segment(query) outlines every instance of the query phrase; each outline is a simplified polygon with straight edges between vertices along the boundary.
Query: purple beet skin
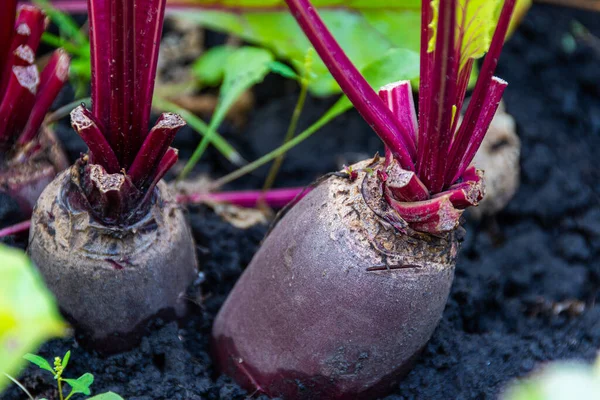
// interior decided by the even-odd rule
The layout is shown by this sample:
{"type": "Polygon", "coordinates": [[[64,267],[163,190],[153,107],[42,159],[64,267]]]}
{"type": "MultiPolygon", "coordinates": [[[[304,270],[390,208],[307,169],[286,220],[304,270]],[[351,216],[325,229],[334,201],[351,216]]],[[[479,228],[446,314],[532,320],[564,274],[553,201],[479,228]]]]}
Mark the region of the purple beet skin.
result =
{"type": "MultiPolygon", "coordinates": [[[[220,369],[252,392],[256,390],[286,399],[325,399],[371,398],[388,391],[409,369],[416,356],[430,337],[442,314],[453,278],[455,258],[459,247],[455,232],[438,237],[416,232],[401,234],[381,216],[386,212],[386,204],[368,195],[378,188],[376,178],[360,171],[356,180],[342,177],[332,177],[323,182],[291,209],[272,231],[233,290],[217,317],[213,330],[216,361],[220,369]]],[[[358,171],[368,163],[364,162],[352,168],[358,171]]]]}

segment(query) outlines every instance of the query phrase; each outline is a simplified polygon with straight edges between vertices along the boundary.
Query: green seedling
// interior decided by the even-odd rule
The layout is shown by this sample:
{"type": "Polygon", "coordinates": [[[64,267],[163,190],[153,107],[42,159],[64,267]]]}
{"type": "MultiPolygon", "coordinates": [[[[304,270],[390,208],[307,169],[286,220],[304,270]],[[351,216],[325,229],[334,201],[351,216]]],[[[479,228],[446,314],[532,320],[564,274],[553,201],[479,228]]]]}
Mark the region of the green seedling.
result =
{"type": "MultiPolygon", "coordinates": [[[[64,373],[70,360],[71,352],[68,350],[63,358],[56,356],[52,366],[47,360],[40,356],[30,353],[26,354],[23,358],[36,365],[41,369],[50,372],[53,376],[57,383],[58,394],[60,400],[70,400],[74,395],[81,394],[87,396],[91,396],[91,391],[90,387],[94,381],[94,376],[90,373],[86,373],[82,375],[77,379],[65,378],[64,373]],[[64,391],[64,385],[68,385],[71,389],[68,395],[65,398],[64,391]]],[[[88,398],[88,400],[123,400],[120,396],[112,392],[108,392],[88,398]]]]}

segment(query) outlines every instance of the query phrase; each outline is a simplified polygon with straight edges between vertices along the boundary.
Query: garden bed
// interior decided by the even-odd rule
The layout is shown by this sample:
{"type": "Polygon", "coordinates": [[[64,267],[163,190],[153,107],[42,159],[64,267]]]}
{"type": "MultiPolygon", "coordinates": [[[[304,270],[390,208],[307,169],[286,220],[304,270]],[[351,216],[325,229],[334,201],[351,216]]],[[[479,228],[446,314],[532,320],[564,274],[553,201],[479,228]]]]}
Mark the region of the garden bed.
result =
{"type": "MultiPolygon", "coordinates": [[[[477,224],[468,221],[466,240],[456,268],[456,277],[443,319],[416,366],[389,399],[494,399],[512,378],[524,376],[545,361],[569,358],[592,360],[600,347],[600,308],[595,299],[600,293],[600,121],[600,48],[573,37],[572,24],[576,20],[600,37],[598,14],[536,4],[505,48],[497,74],[510,83],[505,95],[507,110],[515,117],[522,142],[522,184],[513,202],[500,215],[477,224]]],[[[80,347],[74,339],[54,340],[42,347],[40,354],[49,358],[72,349],[71,374],[90,372],[95,375],[94,392],[114,391],[127,399],[217,399],[244,398],[247,394],[227,378],[215,375],[210,357],[210,325],[227,294],[252,257],[268,227],[259,225],[246,230],[235,229],[205,206],[194,206],[188,210],[202,271],[197,287],[189,290],[190,318],[179,323],[155,321],[140,346],[129,352],[103,358],[80,347]]],[[[278,186],[306,185],[323,174],[381,151],[381,143],[355,111],[339,118],[289,153],[278,180],[278,186]]],[[[221,131],[250,161],[280,144],[297,96],[294,84],[272,76],[256,88],[257,104],[244,131],[225,126],[221,131]]],[[[37,397],[56,398],[52,377],[34,368],[27,369],[19,380],[37,397]]],[[[217,177],[235,168],[211,150],[197,169],[217,177]]],[[[300,124],[306,126],[325,111],[332,101],[310,99],[300,124]]],[[[58,129],[73,161],[85,147],[65,124],[58,129]]],[[[186,159],[197,142],[197,135],[186,127],[174,142],[186,159]]],[[[258,188],[264,182],[265,168],[232,184],[229,188],[258,188]]],[[[2,201],[0,227],[20,221],[2,201]]],[[[11,388],[1,398],[6,400],[24,398],[16,388],[11,388]]],[[[26,241],[22,238],[8,238],[22,248],[26,241]]],[[[67,89],[62,103],[71,100],[67,89]]]]}

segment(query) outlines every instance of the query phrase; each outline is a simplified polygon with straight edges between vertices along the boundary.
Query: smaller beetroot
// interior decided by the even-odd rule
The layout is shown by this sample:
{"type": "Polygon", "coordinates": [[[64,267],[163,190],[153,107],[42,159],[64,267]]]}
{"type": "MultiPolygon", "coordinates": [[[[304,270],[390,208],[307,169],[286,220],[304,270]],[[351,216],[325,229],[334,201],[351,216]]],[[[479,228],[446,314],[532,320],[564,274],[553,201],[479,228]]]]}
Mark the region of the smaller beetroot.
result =
{"type": "Polygon", "coordinates": [[[161,180],[178,159],[177,151],[169,146],[178,130],[186,123],[176,114],[163,114],[151,130],[149,123],[157,60],[166,0],[89,0],[90,34],[92,49],[92,112],[81,105],[71,113],[72,126],[89,146],[89,152],[53,181],[41,195],[34,211],[28,251],[55,295],[62,310],[80,330],[92,339],[93,346],[109,352],[121,350],[134,344],[146,320],[159,313],[164,315],[181,314],[184,310],[183,294],[195,276],[197,268],[194,244],[182,211],[161,180]]]}
{"type": "Polygon", "coordinates": [[[22,6],[16,18],[17,0],[6,0],[0,18],[0,191],[6,192],[17,201],[24,215],[30,215],[33,207],[42,190],[52,181],[57,173],[67,167],[67,160],[53,133],[48,127],[42,126],[43,120],[48,110],[67,79],[70,61],[68,56],[61,48],[54,53],[40,76],[35,61],[35,53],[48,20],[42,11],[32,6],[22,6]]]}

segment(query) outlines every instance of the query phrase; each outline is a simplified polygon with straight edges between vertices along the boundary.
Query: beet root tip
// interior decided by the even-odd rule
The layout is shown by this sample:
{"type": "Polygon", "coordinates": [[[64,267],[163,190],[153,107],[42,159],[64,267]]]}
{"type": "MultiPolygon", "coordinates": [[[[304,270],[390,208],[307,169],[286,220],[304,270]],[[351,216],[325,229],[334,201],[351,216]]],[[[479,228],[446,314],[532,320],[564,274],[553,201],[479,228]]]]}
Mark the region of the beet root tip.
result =
{"type": "Polygon", "coordinates": [[[454,275],[454,266],[459,246],[456,231],[439,236],[409,231],[402,233],[380,217],[376,208],[366,203],[362,184],[376,175],[363,172],[374,163],[370,160],[351,167],[360,172],[356,180],[332,177],[322,183],[292,208],[271,232],[238,282],[217,316],[213,329],[214,354],[218,367],[252,392],[256,390],[286,399],[342,399],[373,398],[388,393],[409,369],[431,336],[442,315],[454,275]]]}

